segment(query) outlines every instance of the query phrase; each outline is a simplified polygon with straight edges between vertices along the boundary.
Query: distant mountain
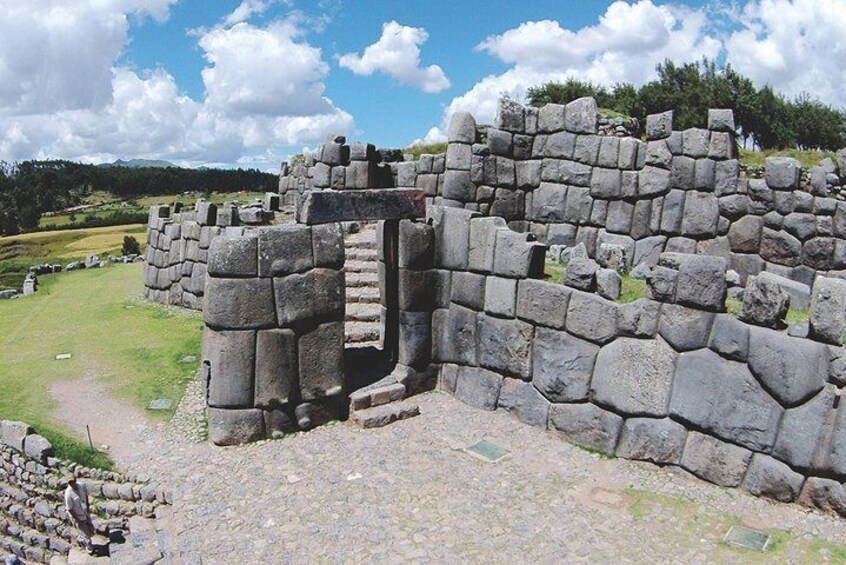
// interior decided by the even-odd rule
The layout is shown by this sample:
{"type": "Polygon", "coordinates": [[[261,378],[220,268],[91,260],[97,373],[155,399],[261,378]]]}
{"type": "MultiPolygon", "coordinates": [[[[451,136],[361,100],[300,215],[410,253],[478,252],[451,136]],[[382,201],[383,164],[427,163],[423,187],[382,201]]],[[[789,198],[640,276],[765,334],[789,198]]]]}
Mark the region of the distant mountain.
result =
{"type": "Polygon", "coordinates": [[[174,164],[167,161],[161,160],[137,159],[125,160],[119,159],[111,163],[104,163],[97,166],[102,167],[115,167],[138,168],[158,168],[177,167],[174,164]]]}

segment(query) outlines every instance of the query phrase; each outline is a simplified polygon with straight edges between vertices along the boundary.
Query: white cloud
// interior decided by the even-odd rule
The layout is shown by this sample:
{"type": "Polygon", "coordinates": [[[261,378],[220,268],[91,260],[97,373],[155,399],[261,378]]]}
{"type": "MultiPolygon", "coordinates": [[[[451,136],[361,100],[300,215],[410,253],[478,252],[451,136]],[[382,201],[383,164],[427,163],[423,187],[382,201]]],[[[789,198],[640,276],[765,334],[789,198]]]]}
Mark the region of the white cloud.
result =
{"type": "MultiPolygon", "coordinates": [[[[127,38],[126,13],[137,12],[165,18],[162,8],[171,1],[159,0],[110,2],[105,0],[93,0],[55,8],[42,1],[44,13],[13,12],[18,26],[8,41],[0,41],[0,159],[9,161],[36,158],[64,158],[94,162],[111,161],[118,157],[163,158],[187,164],[207,163],[248,164],[275,171],[287,147],[320,141],[329,133],[348,133],[354,130],[353,118],[323,95],[328,68],[319,49],[306,43],[294,19],[272,22],[263,28],[245,23],[203,31],[197,41],[208,64],[202,72],[206,95],[198,101],[182,93],[173,76],[163,69],[140,72],[114,65],[127,38]],[[27,58],[29,65],[12,65],[44,42],[49,43],[44,62],[27,58]],[[61,28],[61,19],[81,26],[83,30],[61,28]],[[60,56],[72,57],[74,67],[65,68],[60,56]],[[53,34],[49,42],[42,37],[46,28],[53,34]],[[81,60],[75,51],[90,55],[81,60]]],[[[0,22],[0,36],[8,24],[9,18],[0,22]]]]}
{"type": "Polygon", "coordinates": [[[223,23],[224,26],[229,26],[246,21],[255,14],[259,15],[264,13],[272,2],[261,0],[243,0],[235,10],[224,18],[223,23]]]}
{"type": "Polygon", "coordinates": [[[427,145],[446,142],[448,138],[444,131],[438,127],[431,127],[424,137],[413,140],[409,145],[413,146],[418,145],[427,145]]]}
{"type": "Polygon", "coordinates": [[[760,0],[746,3],[736,22],[743,27],[731,34],[725,42],[728,60],[736,70],[748,76],[759,85],[768,84],[791,97],[806,91],[828,103],[846,107],[846,37],[842,34],[846,24],[846,0],[760,0]]]}
{"type": "Polygon", "coordinates": [[[363,54],[352,53],[344,54],[338,58],[338,64],[356,74],[369,76],[376,72],[382,72],[402,83],[432,93],[439,92],[449,87],[450,83],[441,67],[436,64],[421,68],[420,55],[420,46],[427,41],[429,36],[425,29],[400,25],[395,20],[383,24],[381,36],[378,41],[365,48],[363,54]]]}

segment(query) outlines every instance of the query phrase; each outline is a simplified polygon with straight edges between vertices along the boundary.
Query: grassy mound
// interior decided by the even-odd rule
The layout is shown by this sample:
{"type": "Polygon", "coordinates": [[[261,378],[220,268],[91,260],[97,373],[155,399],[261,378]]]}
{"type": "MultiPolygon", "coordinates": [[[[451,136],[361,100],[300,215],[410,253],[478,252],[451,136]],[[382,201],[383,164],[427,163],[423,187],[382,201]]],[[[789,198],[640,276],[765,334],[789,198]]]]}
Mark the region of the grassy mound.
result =
{"type": "Polygon", "coordinates": [[[43,285],[34,296],[0,302],[0,419],[13,419],[27,421],[53,442],[60,456],[88,465],[108,466],[108,459],[101,454],[93,454],[50,416],[54,406],[49,392],[51,383],[64,379],[73,380],[93,375],[107,383],[117,395],[142,408],[155,398],[170,398],[178,402],[188,381],[194,376],[200,352],[202,322],[197,314],[147,304],[137,299],[141,291],[142,264],[129,264],[42,277],[43,285]],[[60,353],[71,353],[71,359],[59,361],[54,358],[60,353]]]}

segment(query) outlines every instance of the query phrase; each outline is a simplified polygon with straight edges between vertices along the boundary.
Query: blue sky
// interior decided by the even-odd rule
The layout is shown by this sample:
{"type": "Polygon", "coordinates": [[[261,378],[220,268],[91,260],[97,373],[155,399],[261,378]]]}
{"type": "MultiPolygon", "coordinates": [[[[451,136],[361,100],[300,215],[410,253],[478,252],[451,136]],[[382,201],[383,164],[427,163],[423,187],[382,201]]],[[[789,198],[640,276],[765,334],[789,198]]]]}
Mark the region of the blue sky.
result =
{"type": "Polygon", "coordinates": [[[65,158],[93,162],[135,158],[160,158],[187,165],[249,166],[274,171],[282,158],[314,146],[332,132],[386,146],[406,146],[416,140],[439,141],[452,112],[469,109],[480,122],[492,122],[497,98],[502,92],[521,98],[529,86],[572,76],[604,84],[625,81],[639,84],[654,77],[654,66],[666,57],[681,62],[708,56],[724,59],[760,84],[768,83],[791,96],[807,90],[830,104],[844,105],[846,77],[846,0],[751,0],[744,2],[624,2],[531,1],[393,2],[338,0],[35,0],[0,0],[5,17],[0,26],[0,159],[65,158]]]}

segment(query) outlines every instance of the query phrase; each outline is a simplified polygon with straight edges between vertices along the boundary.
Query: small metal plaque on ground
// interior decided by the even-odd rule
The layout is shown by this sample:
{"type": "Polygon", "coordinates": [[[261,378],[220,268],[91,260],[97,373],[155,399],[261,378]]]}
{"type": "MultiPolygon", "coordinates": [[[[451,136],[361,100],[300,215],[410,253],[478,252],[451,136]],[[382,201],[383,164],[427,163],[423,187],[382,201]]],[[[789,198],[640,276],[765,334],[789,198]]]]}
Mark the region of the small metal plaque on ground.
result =
{"type": "Polygon", "coordinates": [[[153,400],[149,405],[147,409],[156,411],[159,410],[170,410],[174,402],[170,399],[165,399],[161,398],[153,400]]]}
{"type": "Polygon", "coordinates": [[[739,525],[735,525],[729,529],[725,537],[726,542],[733,545],[761,552],[765,552],[770,543],[771,539],[769,535],[764,532],[755,530],[739,525]]]}
{"type": "Polygon", "coordinates": [[[466,448],[465,452],[489,462],[496,462],[508,455],[508,451],[484,440],[481,440],[466,448]]]}

